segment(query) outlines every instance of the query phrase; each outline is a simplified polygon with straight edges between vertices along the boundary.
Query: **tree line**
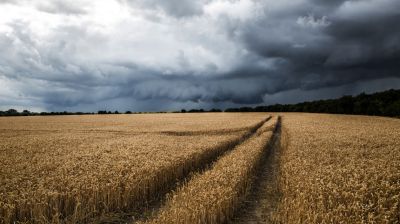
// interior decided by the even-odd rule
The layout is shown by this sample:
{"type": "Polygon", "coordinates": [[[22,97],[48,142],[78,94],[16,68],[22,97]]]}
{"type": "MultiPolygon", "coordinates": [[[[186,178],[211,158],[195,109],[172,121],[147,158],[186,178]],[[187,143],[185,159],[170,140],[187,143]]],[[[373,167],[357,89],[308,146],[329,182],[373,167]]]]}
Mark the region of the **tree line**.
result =
{"type": "Polygon", "coordinates": [[[28,110],[24,110],[20,112],[15,109],[10,109],[6,111],[0,111],[0,116],[46,116],[67,115],[81,115],[110,114],[134,114],[155,113],[168,113],[166,112],[134,112],[130,111],[120,112],[118,110],[114,111],[100,110],[97,112],[70,112],[66,111],[60,112],[32,112],[28,110]]]}
{"type": "Polygon", "coordinates": [[[6,111],[0,111],[0,116],[37,116],[56,115],[81,115],[94,114],[96,113],[82,112],[69,112],[65,111],[61,112],[32,112],[28,110],[24,110],[21,112],[20,112],[15,109],[10,109],[6,111]]]}
{"type": "MultiPolygon", "coordinates": [[[[320,100],[293,104],[277,104],[265,106],[232,108],[229,108],[224,111],[216,108],[209,110],[199,109],[195,109],[176,111],[173,113],[191,113],[214,112],[299,112],[322,113],[345,114],[370,115],[396,117],[400,117],[400,90],[391,89],[386,91],[369,94],[362,93],[356,96],[347,95],[337,99],[320,100]]],[[[0,116],[24,116],[47,115],[74,115],[97,114],[134,114],[147,113],[145,112],[137,112],[125,111],[125,112],[101,110],[96,113],[78,112],[69,112],[65,111],[61,112],[31,112],[27,110],[20,112],[14,109],[10,109],[6,111],[0,111],[0,116]]],[[[155,112],[158,113],[167,113],[165,112],[155,112]]]]}
{"type": "Polygon", "coordinates": [[[337,99],[320,100],[293,104],[278,104],[266,106],[258,106],[253,108],[249,107],[231,108],[226,109],[225,112],[300,112],[321,113],[344,114],[369,115],[383,116],[396,117],[400,117],[400,90],[391,90],[369,94],[362,93],[356,96],[347,95],[337,99]]]}

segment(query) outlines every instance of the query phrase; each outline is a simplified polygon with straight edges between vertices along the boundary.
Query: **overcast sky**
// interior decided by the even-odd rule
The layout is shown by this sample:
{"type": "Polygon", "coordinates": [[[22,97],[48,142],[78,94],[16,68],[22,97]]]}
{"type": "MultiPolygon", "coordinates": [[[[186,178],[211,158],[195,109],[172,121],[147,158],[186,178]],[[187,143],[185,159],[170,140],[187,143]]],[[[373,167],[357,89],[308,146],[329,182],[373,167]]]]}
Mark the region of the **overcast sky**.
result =
{"type": "Polygon", "coordinates": [[[144,0],[0,0],[0,110],[11,108],[39,111],[82,111],[115,110],[149,111],[240,106],[252,106],[260,104],[289,103],[340,96],[344,94],[357,94],[361,92],[372,92],[393,88],[400,88],[400,0],[394,0],[144,0]]]}

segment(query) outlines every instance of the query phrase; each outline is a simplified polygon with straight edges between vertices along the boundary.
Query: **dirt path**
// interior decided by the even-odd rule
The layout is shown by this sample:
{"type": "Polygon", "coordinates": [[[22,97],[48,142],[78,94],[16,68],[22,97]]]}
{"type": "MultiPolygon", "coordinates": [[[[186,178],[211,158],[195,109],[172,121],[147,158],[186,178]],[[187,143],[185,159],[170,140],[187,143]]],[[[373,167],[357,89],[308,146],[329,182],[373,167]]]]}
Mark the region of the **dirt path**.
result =
{"type": "Polygon", "coordinates": [[[254,183],[246,200],[238,211],[236,216],[231,223],[240,224],[273,223],[272,216],[273,212],[277,209],[278,202],[280,198],[280,192],[278,183],[281,142],[281,120],[280,117],[271,142],[267,147],[268,152],[262,167],[258,171],[254,179],[254,183]]]}

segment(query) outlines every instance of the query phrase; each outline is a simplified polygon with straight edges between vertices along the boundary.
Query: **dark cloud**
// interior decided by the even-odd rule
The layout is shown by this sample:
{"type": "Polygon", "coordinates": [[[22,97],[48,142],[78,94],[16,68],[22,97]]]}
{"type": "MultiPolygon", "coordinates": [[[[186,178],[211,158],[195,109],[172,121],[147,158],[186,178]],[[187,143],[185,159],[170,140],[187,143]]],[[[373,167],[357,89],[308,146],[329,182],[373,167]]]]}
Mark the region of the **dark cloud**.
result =
{"type": "MultiPolygon", "coordinates": [[[[319,1],[323,6],[323,11],[310,11],[308,15],[296,14],[288,14],[286,10],[293,12],[291,8],[285,9],[281,12],[276,12],[271,16],[267,16],[261,19],[256,23],[249,24],[242,36],[242,40],[246,45],[248,49],[264,58],[280,58],[284,63],[279,64],[277,70],[282,72],[282,79],[292,79],[286,90],[293,88],[298,88],[306,90],[342,85],[363,80],[371,80],[392,77],[399,77],[400,64],[398,63],[399,59],[400,30],[396,25],[399,20],[399,5],[397,1],[386,1],[388,5],[397,9],[382,15],[379,8],[372,9],[375,6],[368,6],[369,2],[374,5],[374,1],[364,1],[365,6],[355,5],[350,7],[368,7],[368,9],[347,9],[347,11],[356,11],[348,16],[341,7],[349,2],[337,1],[330,1],[326,3],[319,1]]],[[[293,11],[301,12],[301,8],[293,11]]]]}
{"type": "Polygon", "coordinates": [[[8,22],[6,31],[0,31],[0,81],[4,84],[0,94],[0,103],[2,107],[17,105],[50,110],[97,110],[101,109],[168,110],[183,108],[204,108],[255,105],[263,103],[293,102],[339,96],[345,94],[356,94],[363,91],[375,91],[400,87],[400,29],[398,25],[400,18],[400,3],[396,0],[365,1],[313,0],[273,1],[263,0],[253,1],[249,0],[233,1],[215,0],[194,1],[118,0],[134,10],[117,22],[104,15],[104,21],[92,15],[93,7],[82,7],[60,0],[37,3],[34,8],[51,13],[63,15],[79,14],[86,17],[76,22],[62,22],[38,31],[37,24],[21,19],[8,22]],[[148,20],[150,14],[158,18],[148,20]]]}

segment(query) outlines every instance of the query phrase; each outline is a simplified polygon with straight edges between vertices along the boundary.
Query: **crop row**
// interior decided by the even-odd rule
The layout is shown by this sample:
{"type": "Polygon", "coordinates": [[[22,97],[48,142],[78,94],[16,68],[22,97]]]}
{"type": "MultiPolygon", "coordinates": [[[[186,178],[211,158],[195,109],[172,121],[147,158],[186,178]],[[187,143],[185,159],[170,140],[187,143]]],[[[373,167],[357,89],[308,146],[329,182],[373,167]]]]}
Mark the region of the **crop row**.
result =
{"type": "Polygon", "coordinates": [[[276,117],[270,121],[264,124],[257,132],[257,133],[215,162],[213,166],[208,170],[195,176],[178,190],[170,196],[166,203],[156,216],[147,221],[147,223],[208,223],[212,224],[217,223],[224,223],[230,220],[233,216],[235,211],[240,205],[248,194],[255,173],[267,152],[267,146],[273,135],[273,131],[278,121],[276,117]]]}

